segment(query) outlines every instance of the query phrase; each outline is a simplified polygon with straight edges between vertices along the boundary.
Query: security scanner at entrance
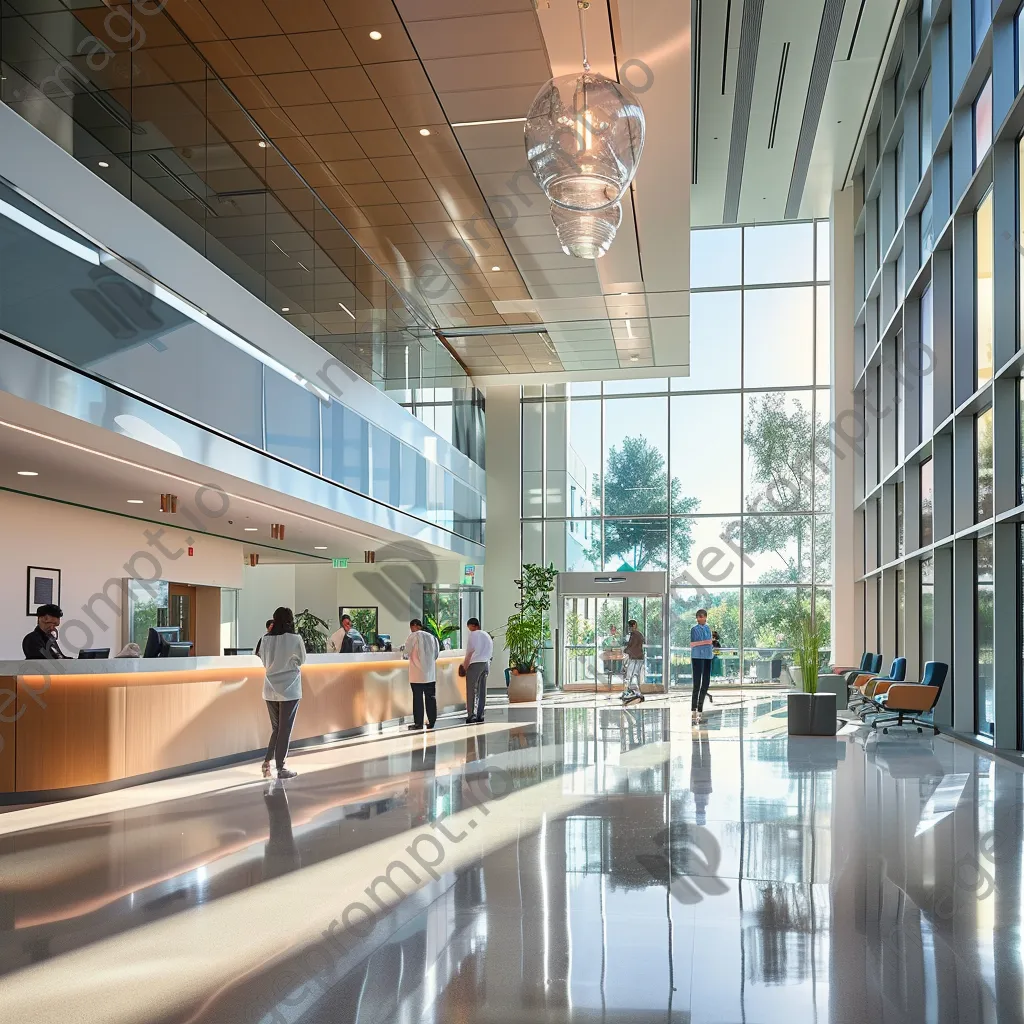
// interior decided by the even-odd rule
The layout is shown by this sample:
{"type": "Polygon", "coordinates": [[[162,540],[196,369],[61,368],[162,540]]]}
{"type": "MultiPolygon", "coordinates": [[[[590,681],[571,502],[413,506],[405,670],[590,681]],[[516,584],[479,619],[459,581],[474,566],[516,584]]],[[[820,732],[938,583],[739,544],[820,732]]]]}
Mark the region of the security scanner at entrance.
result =
{"type": "Polygon", "coordinates": [[[667,574],[663,571],[650,572],[560,573],[556,581],[556,678],[558,687],[565,692],[610,693],[620,691],[624,685],[625,657],[624,646],[630,619],[634,619],[645,638],[645,662],[640,686],[643,693],[666,693],[665,659],[667,574]]]}

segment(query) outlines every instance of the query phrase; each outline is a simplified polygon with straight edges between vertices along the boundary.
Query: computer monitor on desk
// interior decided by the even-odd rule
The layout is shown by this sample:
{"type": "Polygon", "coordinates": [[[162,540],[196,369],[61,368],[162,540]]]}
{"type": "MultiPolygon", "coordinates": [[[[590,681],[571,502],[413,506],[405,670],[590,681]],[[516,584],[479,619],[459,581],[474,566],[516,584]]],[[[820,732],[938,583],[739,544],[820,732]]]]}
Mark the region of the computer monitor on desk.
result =
{"type": "Polygon", "coordinates": [[[78,659],[91,659],[102,660],[110,658],[110,648],[103,648],[101,649],[81,649],[78,654],[78,659]]]}
{"type": "Polygon", "coordinates": [[[180,642],[180,627],[150,627],[143,658],[188,657],[192,646],[191,642],[180,642]]]}

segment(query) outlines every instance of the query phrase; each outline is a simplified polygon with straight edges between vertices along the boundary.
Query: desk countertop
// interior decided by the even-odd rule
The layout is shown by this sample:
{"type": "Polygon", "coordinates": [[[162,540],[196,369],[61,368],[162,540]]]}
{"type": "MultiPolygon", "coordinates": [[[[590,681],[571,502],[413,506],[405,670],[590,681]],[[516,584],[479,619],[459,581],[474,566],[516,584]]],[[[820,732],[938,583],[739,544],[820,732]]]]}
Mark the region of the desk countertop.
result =
{"type": "MultiPolygon", "coordinates": [[[[262,660],[252,655],[154,659],[88,659],[0,661],[0,676],[12,677],[57,678],[102,675],[147,675],[165,673],[225,673],[231,676],[263,671],[262,660]]],[[[407,664],[400,651],[355,654],[314,654],[308,656],[304,669],[345,665],[389,663],[396,667],[407,664]]],[[[443,662],[463,658],[464,652],[460,651],[442,651],[438,660],[443,662]]]]}

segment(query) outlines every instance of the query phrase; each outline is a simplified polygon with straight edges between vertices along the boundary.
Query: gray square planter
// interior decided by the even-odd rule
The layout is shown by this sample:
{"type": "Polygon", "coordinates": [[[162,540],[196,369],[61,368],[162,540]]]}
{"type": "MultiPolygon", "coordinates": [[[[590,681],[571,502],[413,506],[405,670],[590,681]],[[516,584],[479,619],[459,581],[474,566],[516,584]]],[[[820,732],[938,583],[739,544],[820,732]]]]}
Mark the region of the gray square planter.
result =
{"type": "Polygon", "coordinates": [[[788,695],[788,734],[799,736],[834,736],[836,732],[836,697],[834,693],[820,692],[815,694],[801,693],[792,693],[788,695]]]}

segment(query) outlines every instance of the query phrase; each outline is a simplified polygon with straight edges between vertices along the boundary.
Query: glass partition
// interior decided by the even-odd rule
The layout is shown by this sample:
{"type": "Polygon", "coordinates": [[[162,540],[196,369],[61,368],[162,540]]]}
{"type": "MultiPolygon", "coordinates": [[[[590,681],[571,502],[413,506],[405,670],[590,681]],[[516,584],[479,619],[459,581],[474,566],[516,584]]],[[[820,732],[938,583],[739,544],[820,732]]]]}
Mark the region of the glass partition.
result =
{"type": "MultiPolygon", "coordinates": [[[[310,472],[472,540],[483,540],[483,494],[468,482],[479,478],[468,458],[436,438],[435,449],[451,468],[445,468],[376,425],[371,447],[368,421],[153,279],[104,250],[43,211],[0,180],[0,333],[49,353],[70,366],[147,399],[154,404],[310,472]]],[[[152,442],[154,426],[119,422],[109,428],[152,442]]],[[[162,437],[164,448],[175,443],[162,437]]]]}
{"type": "Polygon", "coordinates": [[[403,218],[402,204],[421,199],[381,180],[333,105],[354,99],[338,73],[303,71],[304,82],[254,70],[233,46],[193,45],[161,2],[140,2],[119,8],[92,1],[0,5],[0,100],[370,383],[382,389],[467,386],[467,374],[436,333],[429,309],[431,278],[385,251],[355,205],[388,204],[403,218]]]}

